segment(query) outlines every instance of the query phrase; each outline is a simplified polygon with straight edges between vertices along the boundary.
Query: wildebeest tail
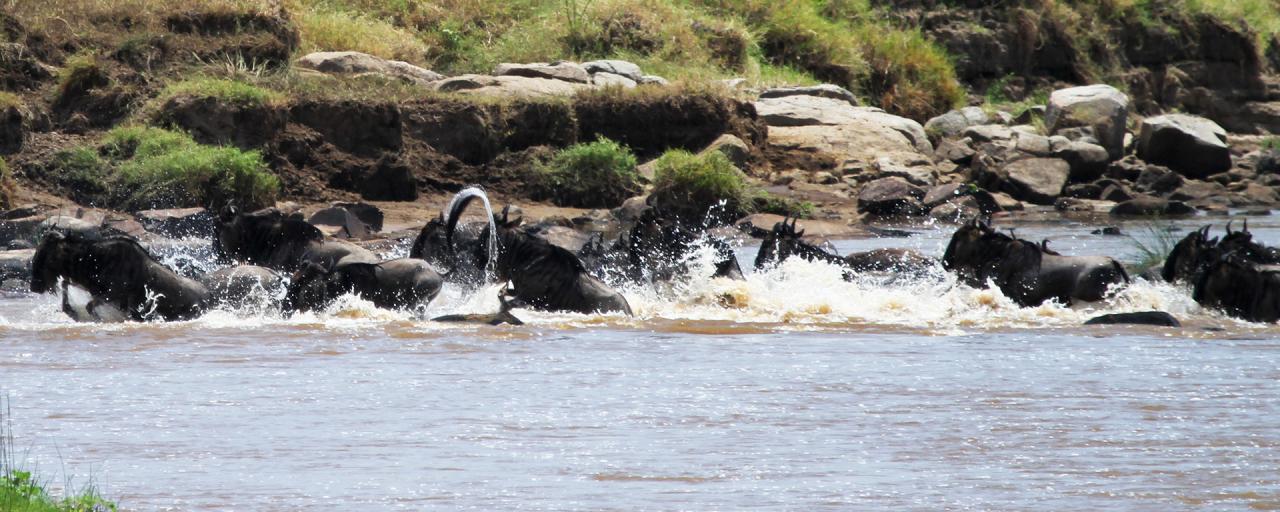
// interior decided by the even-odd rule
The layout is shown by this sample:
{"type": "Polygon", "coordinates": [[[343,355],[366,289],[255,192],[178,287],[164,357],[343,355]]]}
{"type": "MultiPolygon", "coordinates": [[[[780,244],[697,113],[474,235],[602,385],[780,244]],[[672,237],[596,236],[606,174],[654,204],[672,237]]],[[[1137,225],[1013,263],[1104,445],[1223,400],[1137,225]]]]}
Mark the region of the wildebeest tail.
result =
{"type": "Polygon", "coordinates": [[[1111,263],[1116,271],[1122,278],[1127,285],[1131,280],[1127,272],[1121,263],[1113,259],[1111,263]]]}
{"type": "Polygon", "coordinates": [[[483,198],[487,197],[483,189],[477,186],[473,186],[462,189],[454,196],[446,208],[445,223],[446,221],[446,242],[452,248],[452,238],[457,224],[463,212],[470,203],[478,198],[483,198]]]}

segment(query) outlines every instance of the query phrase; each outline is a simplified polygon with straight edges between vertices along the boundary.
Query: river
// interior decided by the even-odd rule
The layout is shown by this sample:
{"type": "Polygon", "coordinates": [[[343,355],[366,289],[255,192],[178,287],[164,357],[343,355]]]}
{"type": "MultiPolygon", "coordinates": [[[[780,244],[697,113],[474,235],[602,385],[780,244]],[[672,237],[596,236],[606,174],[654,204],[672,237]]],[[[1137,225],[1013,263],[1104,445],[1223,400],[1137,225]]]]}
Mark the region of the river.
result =
{"type": "MultiPolygon", "coordinates": [[[[353,297],[322,313],[291,318],[218,311],[194,321],[169,324],[75,325],[60,313],[56,298],[12,295],[0,299],[0,392],[8,394],[19,457],[60,483],[93,481],[127,510],[639,510],[1099,510],[1280,510],[1280,327],[1239,322],[1199,308],[1183,288],[1139,282],[1099,305],[1019,308],[995,291],[967,289],[944,275],[894,279],[866,277],[846,284],[835,267],[796,261],[738,282],[700,281],[661,290],[627,290],[637,318],[516,312],[528,325],[494,327],[432,324],[408,313],[380,311],[353,297]],[[1079,325],[1098,313],[1149,309],[1167,310],[1185,322],[1180,329],[1079,325]]],[[[1091,224],[1057,222],[1019,226],[1019,236],[1050,239],[1053,248],[1067,254],[1107,254],[1134,261],[1137,251],[1131,238],[1091,235],[1091,224]]],[[[838,241],[840,251],[907,245],[940,256],[951,228],[919,228],[913,237],[838,241]]],[[[426,315],[497,308],[492,288],[467,297],[447,289],[426,315]]],[[[1263,216],[1250,221],[1258,239],[1280,243],[1280,223],[1263,216]]],[[[1212,221],[1219,233],[1224,217],[1173,223],[1181,231],[1212,221]]],[[[1151,236],[1138,222],[1121,226],[1140,239],[1151,236]]],[[[741,249],[748,267],[755,248],[741,249]]]]}

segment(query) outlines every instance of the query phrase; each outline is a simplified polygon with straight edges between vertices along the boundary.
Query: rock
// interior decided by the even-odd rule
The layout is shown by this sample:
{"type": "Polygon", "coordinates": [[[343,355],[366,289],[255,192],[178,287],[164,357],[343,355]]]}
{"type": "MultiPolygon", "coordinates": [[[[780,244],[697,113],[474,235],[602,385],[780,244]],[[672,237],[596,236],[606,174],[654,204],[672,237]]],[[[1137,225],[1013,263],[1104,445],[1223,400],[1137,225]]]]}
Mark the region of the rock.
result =
{"type": "Polygon", "coordinates": [[[704,154],[715,151],[718,151],[723,154],[736,166],[740,169],[746,169],[751,155],[750,147],[740,138],[732,134],[723,134],[699,153],[704,154]]]}
{"type": "Polygon", "coordinates": [[[1261,205],[1273,205],[1280,204],[1280,194],[1273,188],[1254,183],[1248,183],[1246,187],[1241,191],[1241,195],[1245,198],[1248,206],[1261,205]]]}
{"type": "Polygon", "coordinates": [[[1148,164],[1131,155],[1120,160],[1111,162],[1108,166],[1105,175],[1110,178],[1125,181],[1131,181],[1136,180],[1143,170],[1147,168],[1148,164]]]}
{"type": "Polygon", "coordinates": [[[1022,202],[1015,199],[1007,194],[1000,192],[991,192],[990,194],[995,203],[1000,209],[1002,211],[1021,211],[1025,208],[1022,202]]]}
{"type": "Polygon", "coordinates": [[[780,154],[795,154],[832,163],[843,174],[861,175],[875,169],[880,159],[887,158],[898,164],[911,167],[930,167],[931,159],[917,150],[915,146],[899,132],[867,120],[855,120],[845,124],[769,128],[767,141],[770,151],[780,154]]]}
{"type": "Polygon", "coordinates": [[[377,232],[383,230],[384,215],[380,208],[374,205],[362,202],[336,202],[331,206],[343,208],[352,213],[372,231],[377,232]]]}
{"type": "Polygon", "coordinates": [[[1123,157],[1123,143],[1128,112],[1129,98],[1123,93],[1109,85],[1098,84],[1057,90],[1051,93],[1045,114],[1045,125],[1050,134],[1056,134],[1064,130],[1075,127],[1090,127],[1112,160],[1123,157]]]}
{"type": "Polygon", "coordinates": [[[1266,150],[1259,156],[1255,165],[1255,171],[1261,174],[1280,174],[1280,151],[1274,150],[1266,150]]]}
{"type": "Polygon", "coordinates": [[[1033,105],[1015,116],[1012,122],[1019,124],[1031,124],[1036,119],[1043,119],[1046,112],[1046,106],[1042,105],[1033,105]]]}
{"type": "Polygon", "coordinates": [[[146,231],[156,233],[173,238],[186,238],[190,237],[207,238],[213,235],[215,225],[214,218],[212,214],[203,208],[184,208],[179,209],[144,210],[135,214],[137,218],[146,231]]]}
{"type": "Polygon", "coordinates": [[[425,84],[443,79],[444,76],[429,70],[401,61],[391,61],[360,52],[348,51],[314,52],[300,58],[295,62],[298,67],[329,73],[351,74],[377,73],[420,84],[425,84]]]}
{"type": "Polygon", "coordinates": [[[1051,156],[1052,152],[1049,138],[1041,135],[1030,134],[1017,132],[1014,137],[1016,150],[1029,155],[1039,157],[1046,157],[1051,156]]]}
{"type": "Polygon", "coordinates": [[[1169,195],[1169,199],[1180,201],[1195,201],[1226,193],[1226,188],[1220,184],[1216,183],[1197,180],[1188,179],[1183,181],[1180,187],[1169,195]]]}
{"type": "Polygon", "coordinates": [[[380,159],[372,171],[359,185],[361,197],[366,200],[383,201],[415,201],[418,197],[417,181],[410,167],[402,159],[389,155],[380,159]]]}
{"type": "Polygon", "coordinates": [[[931,186],[936,183],[936,177],[932,168],[928,167],[910,167],[899,165],[892,159],[887,157],[881,157],[876,160],[875,167],[881,176],[894,176],[903,178],[914,185],[925,187],[931,186]]]}
{"type": "Polygon", "coordinates": [[[953,110],[928,120],[924,126],[925,132],[936,141],[942,139],[959,137],[968,127],[986,124],[990,121],[984,110],[978,107],[967,107],[959,110],[953,110]]]}
{"type": "Polygon", "coordinates": [[[1007,141],[1014,138],[1014,131],[1009,127],[1002,125],[980,125],[978,126],[972,126],[964,130],[964,135],[977,143],[1003,141],[1007,141]]]}
{"type": "Polygon", "coordinates": [[[1232,163],[1225,130],[1209,119],[1185,114],[1168,114],[1144,119],[1140,129],[1137,146],[1137,155],[1147,162],[1164,165],[1185,176],[1200,179],[1231,168],[1232,163]]]}
{"type": "Polygon", "coordinates": [[[966,198],[948,201],[938,205],[929,210],[928,214],[931,218],[941,221],[959,224],[980,217],[982,213],[971,196],[966,198]]]}
{"type": "Polygon", "coordinates": [[[607,73],[628,78],[634,82],[640,82],[643,76],[644,76],[639,66],[628,61],[622,60],[607,59],[605,60],[598,60],[581,63],[581,67],[590,74],[607,73]]]}
{"type": "Polygon", "coordinates": [[[970,146],[962,141],[951,139],[944,139],[938,143],[938,145],[934,152],[935,160],[943,160],[952,162],[959,165],[966,166],[971,162],[975,154],[975,150],[970,146]]]}
{"type": "Polygon", "coordinates": [[[1095,144],[1079,141],[1068,141],[1051,152],[1052,156],[1066,161],[1070,168],[1071,181],[1086,181],[1096,179],[1106,171],[1109,156],[1105,148],[1095,144]]]}
{"type": "Polygon", "coordinates": [[[829,172],[824,171],[820,171],[814,174],[811,181],[818,184],[829,185],[835,184],[840,182],[841,180],[829,172]]]}
{"type": "Polygon", "coordinates": [[[1153,165],[1142,171],[1134,182],[1136,186],[1140,189],[1156,195],[1162,195],[1170,193],[1182,186],[1184,182],[1182,176],[1166,168],[1153,165]]]}
{"type": "Polygon", "coordinates": [[[1101,315],[1087,320],[1083,325],[1109,325],[1122,324],[1145,325],[1172,327],[1181,327],[1180,322],[1167,312],[1157,311],[1146,311],[1144,312],[1118,313],[1101,315]]]}
{"type": "Polygon", "coordinates": [[[1084,199],[1099,199],[1103,189],[1094,183],[1078,183],[1068,185],[1063,189],[1062,196],[1066,197],[1084,199]]]}
{"type": "Polygon", "coordinates": [[[627,77],[611,73],[602,72],[591,75],[591,83],[598,87],[610,87],[633,88],[638,85],[635,81],[627,77]]]}
{"type": "Polygon", "coordinates": [[[1135,196],[1132,191],[1122,184],[1116,183],[1103,188],[1099,195],[1098,199],[1120,203],[1131,199],[1135,196]]]}
{"type": "Polygon", "coordinates": [[[866,184],[858,194],[858,211],[874,215],[903,215],[910,216],[923,214],[924,210],[920,200],[924,195],[924,191],[900,177],[887,177],[874,180],[866,184]]]}
{"type": "Polygon", "coordinates": [[[1064,197],[1059,197],[1053,204],[1055,210],[1062,212],[1087,213],[1105,213],[1111,210],[1116,204],[1109,201],[1064,197]]]}
{"type": "Polygon", "coordinates": [[[12,250],[0,251],[0,281],[8,280],[12,279],[25,282],[29,282],[31,278],[31,264],[35,251],[34,249],[25,249],[21,250],[12,250]]]}
{"type": "Polygon", "coordinates": [[[364,238],[368,236],[370,231],[368,227],[364,222],[357,218],[355,214],[342,207],[331,207],[319,210],[311,215],[307,222],[317,226],[329,226],[339,228],[334,236],[341,238],[364,238]]]}
{"type": "Polygon", "coordinates": [[[558,61],[551,63],[530,63],[526,64],[514,63],[502,63],[497,65],[491,74],[498,76],[520,76],[534,78],[543,78],[585,84],[591,83],[591,76],[584,67],[576,63],[565,61],[558,61]]]}
{"type": "Polygon", "coordinates": [[[664,78],[660,76],[652,75],[644,75],[636,82],[640,85],[655,85],[662,86],[669,85],[669,82],[664,78]]]}
{"type": "Polygon", "coordinates": [[[1195,209],[1179,201],[1172,201],[1165,199],[1148,196],[1140,196],[1133,199],[1117,204],[1109,213],[1114,216],[1152,216],[1175,215],[1187,215],[1194,214],[1195,209]]]}
{"type": "Polygon", "coordinates": [[[1068,180],[1070,173],[1069,165],[1061,159],[1047,158],[1032,158],[1015,161],[1006,165],[1003,170],[1007,177],[1006,183],[1011,186],[1009,191],[1014,197],[1038,204],[1052,204],[1061,193],[1068,180]]]}
{"type": "Polygon", "coordinates": [[[1123,234],[1119,227],[1113,226],[1104,226],[1104,227],[1092,230],[1091,234],[1097,235],[1108,236],[1122,236],[1123,234]]]}
{"type": "Polygon", "coordinates": [[[929,189],[923,197],[922,202],[925,207],[932,208],[937,206],[945,202],[964,196],[968,190],[968,185],[961,183],[953,183],[951,184],[939,185],[929,189]]]}
{"type": "Polygon", "coordinates": [[[842,100],[813,96],[786,96],[773,98],[763,98],[754,103],[757,113],[769,126],[786,127],[867,123],[896,131],[904,136],[920,152],[926,154],[932,153],[932,145],[927,138],[921,125],[909,119],[889,114],[880,109],[872,107],[855,107],[842,100]]]}
{"type": "Polygon", "coordinates": [[[566,97],[575,95],[581,90],[590,89],[590,85],[553,79],[516,76],[461,75],[431,83],[431,88],[441,92],[455,92],[490,96],[531,98],[542,97],[566,97]]]}
{"type": "Polygon", "coordinates": [[[828,98],[843,101],[853,106],[859,106],[859,101],[853,93],[842,87],[831,84],[822,84],[814,86],[806,86],[771,88],[760,93],[759,98],[763,99],[772,98],[778,98],[790,96],[810,96],[828,98]]]}

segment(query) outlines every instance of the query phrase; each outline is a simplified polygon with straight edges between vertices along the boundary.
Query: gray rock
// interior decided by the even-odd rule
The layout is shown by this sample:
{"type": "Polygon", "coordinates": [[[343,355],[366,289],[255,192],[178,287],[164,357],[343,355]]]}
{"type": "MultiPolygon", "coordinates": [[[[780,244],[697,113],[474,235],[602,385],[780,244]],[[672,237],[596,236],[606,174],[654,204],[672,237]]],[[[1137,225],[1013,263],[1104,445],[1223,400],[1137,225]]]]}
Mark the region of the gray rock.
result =
{"type": "Polygon", "coordinates": [[[612,87],[633,88],[637,86],[636,82],[628,77],[616,74],[604,72],[592,74],[591,79],[592,84],[599,87],[612,87]]]}
{"type": "Polygon", "coordinates": [[[969,145],[962,140],[948,139],[940,141],[934,153],[936,161],[949,161],[962,166],[967,165],[971,162],[975,154],[975,150],[969,145]]]}
{"type": "Polygon", "coordinates": [[[590,74],[603,73],[608,73],[625,77],[635,82],[640,82],[643,76],[641,69],[638,65],[624,60],[607,59],[585,62],[580,65],[590,74]]]}
{"type": "Polygon", "coordinates": [[[1137,145],[1137,156],[1148,162],[1167,166],[1185,176],[1199,179],[1231,169],[1232,163],[1225,130],[1216,123],[1206,118],[1183,114],[1168,114],[1145,119],[1141,125],[1137,145]]]}
{"type": "Polygon", "coordinates": [[[316,212],[307,220],[310,224],[318,226],[328,226],[338,228],[333,235],[341,238],[366,238],[370,232],[369,227],[352,212],[342,207],[329,207],[316,212]]]}
{"type": "Polygon", "coordinates": [[[203,208],[185,208],[181,209],[146,210],[135,213],[138,220],[147,231],[174,238],[199,237],[208,237],[213,233],[215,225],[213,215],[203,208]]]}
{"type": "Polygon", "coordinates": [[[772,88],[760,93],[759,98],[765,99],[770,98],[778,98],[790,96],[811,96],[820,97],[838,100],[846,102],[853,106],[859,106],[859,102],[857,98],[853,93],[842,87],[831,84],[822,84],[814,86],[807,86],[772,88]]]}
{"type": "Polygon", "coordinates": [[[923,214],[924,210],[920,200],[924,195],[924,191],[901,177],[886,177],[874,180],[866,184],[858,194],[858,211],[873,215],[906,215],[910,216],[923,214]]]}
{"type": "Polygon", "coordinates": [[[751,149],[743,140],[732,134],[723,134],[704,149],[701,153],[704,154],[714,151],[718,151],[725,155],[732,163],[740,169],[746,169],[749,161],[751,149]]]}
{"type": "Polygon", "coordinates": [[[961,135],[967,127],[990,123],[989,119],[984,110],[978,107],[966,107],[958,110],[952,110],[928,120],[924,126],[925,132],[935,139],[953,138],[961,135]]]}
{"type": "Polygon", "coordinates": [[[373,232],[377,232],[382,230],[384,222],[384,213],[376,206],[368,203],[360,202],[334,202],[332,206],[346,209],[353,214],[373,232]]]}
{"type": "Polygon", "coordinates": [[[1038,157],[1044,157],[1051,156],[1052,152],[1049,138],[1041,135],[1030,134],[1018,132],[1015,137],[1015,149],[1021,152],[1038,157]]]}
{"type": "Polygon", "coordinates": [[[1076,181],[1086,181],[1096,179],[1105,171],[1109,160],[1109,155],[1105,148],[1098,145],[1080,141],[1068,141],[1052,151],[1052,156],[1067,161],[1071,169],[1071,180],[1076,181]]]}
{"type": "Polygon", "coordinates": [[[1106,314],[1091,318],[1084,323],[1084,325],[1116,325],[1120,324],[1143,325],[1170,327],[1181,327],[1181,323],[1169,313],[1161,311],[1145,311],[1137,312],[1106,314]]]}
{"type": "Polygon", "coordinates": [[[655,85],[662,86],[669,85],[669,81],[664,78],[660,76],[654,75],[645,75],[640,77],[640,79],[636,81],[640,85],[655,85]]]}
{"type": "Polygon", "coordinates": [[[770,126],[787,127],[796,127],[820,125],[840,125],[857,124],[872,125],[880,128],[893,130],[901,134],[921,153],[930,154],[934,151],[932,145],[928,139],[922,126],[913,120],[889,114],[880,109],[872,107],[855,107],[842,100],[813,96],[798,95],[759,99],[754,105],[760,118],[770,126]]]}
{"type": "Polygon", "coordinates": [[[1171,201],[1166,199],[1149,196],[1139,196],[1118,204],[1109,212],[1114,216],[1135,216],[1139,217],[1148,216],[1179,215],[1187,215],[1194,214],[1195,209],[1179,201],[1171,201]]]}
{"type": "Polygon", "coordinates": [[[926,207],[931,208],[943,203],[964,195],[964,192],[967,187],[964,183],[954,183],[941,185],[930,188],[924,196],[922,202],[926,207]]]}
{"type": "Polygon", "coordinates": [[[347,51],[337,52],[316,52],[305,55],[296,61],[297,66],[327,73],[356,75],[372,73],[385,75],[420,84],[425,84],[443,79],[444,75],[401,61],[391,61],[360,52],[347,51]]]}
{"type": "Polygon", "coordinates": [[[1167,168],[1152,165],[1142,171],[1134,183],[1140,189],[1155,194],[1161,195],[1173,192],[1182,186],[1184,182],[1183,177],[1167,168]]]}
{"type": "Polygon", "coordinates": [[[1055,210],[1063,212],[1084,213],[1105,213],[1111,210],[1115,205],[1115,203],[1108,201],[1067,197],[1059,197],[1053,204],[1055,210]]]}
{"type": "Polygon", "coordinates": [[[964,135],[977,143],[1005,141],[1010,140],[1014,138],[1014,131],[1007,126],[999,125],[979,125],[977,126],[972,126],[964,130],[964,135]]]}
{"type": "Polygon", "coordinates": [[[929,210],[928,216],[939,221],[959,224],[977,218],[981,215],[981,211],[976,205],[970,196],[965,198],[948,201],[938,205],[929,210]]]}
{"type": "Polygon", "coordinates": [[[488,96],[533,98],[534,97],[562,97],[573,96],[582,90],[591,88],[590,85],[553,79],[516,76],[461,75],[431,83],[431,88],[441,92],[455,92],[488,96]]]}
{"type": "Polygon", "coordinates": [[[1103,84],[1058,89],[1051,93],[1045,114],[1045,124],[1050,134],[1056,134],[1066,129],[1077,127],[1090,127],[1112,160],[1122,158],[1124,151],[1124,137],[1130,99],[1123,93],[1111,86],[1103,84]]]}
{"type": "Polygon", "coordinates": [[[1013,162],[1006,165],[1003,170],[1006,174],[1010,192],[1014,197],[1034,203],[1046,205],[1053,204],[1055,199],[1060,195],[1069,178],[1070,172],[1069,165],[1064,160],[1051,158],[1030,158],[1013,162]]]}
{"type": "Polygon", "coordinates": [[[496,76],[520,76],[534,78],[543,78],[583,84],[591,83],[591,76],[584,67],[576,63],[564,61],[559,61],[551,63],[502,63],[496,66],[492,74],[496,76]]]}
{"type": "Polygon", "coordinates": [[[914,185],[925,187],[931,186],[935,184],[937,179],[933,169],[926,167],[916,167],[899,165],[891,159],[886,157],[876,159],[875,166],[881,176],[891,176],[903,178],[914,185]]]}
{"type": "Polygon", "coordinates": [[[12,279],[25,282],[29,282],[31,277],[31,264],[35,251],[34,249],[23,249],[21,250],[14,250],[0,251],[0,281],[12,279]]]}

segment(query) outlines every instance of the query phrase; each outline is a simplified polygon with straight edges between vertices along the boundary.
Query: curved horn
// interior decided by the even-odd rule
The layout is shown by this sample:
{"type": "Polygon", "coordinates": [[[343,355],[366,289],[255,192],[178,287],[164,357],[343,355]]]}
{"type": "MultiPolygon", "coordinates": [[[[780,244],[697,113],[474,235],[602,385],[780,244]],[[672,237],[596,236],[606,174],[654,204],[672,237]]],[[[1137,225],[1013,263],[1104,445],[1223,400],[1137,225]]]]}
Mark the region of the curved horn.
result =
{"type": "Polygon", "coordinates": [[[1227,224],[1226,227],[1226,232],[1228,235],[1232,234],[1232,229],[1231,229],[1233,221],[1233,219],[1230,219],[1227,224]]]}

